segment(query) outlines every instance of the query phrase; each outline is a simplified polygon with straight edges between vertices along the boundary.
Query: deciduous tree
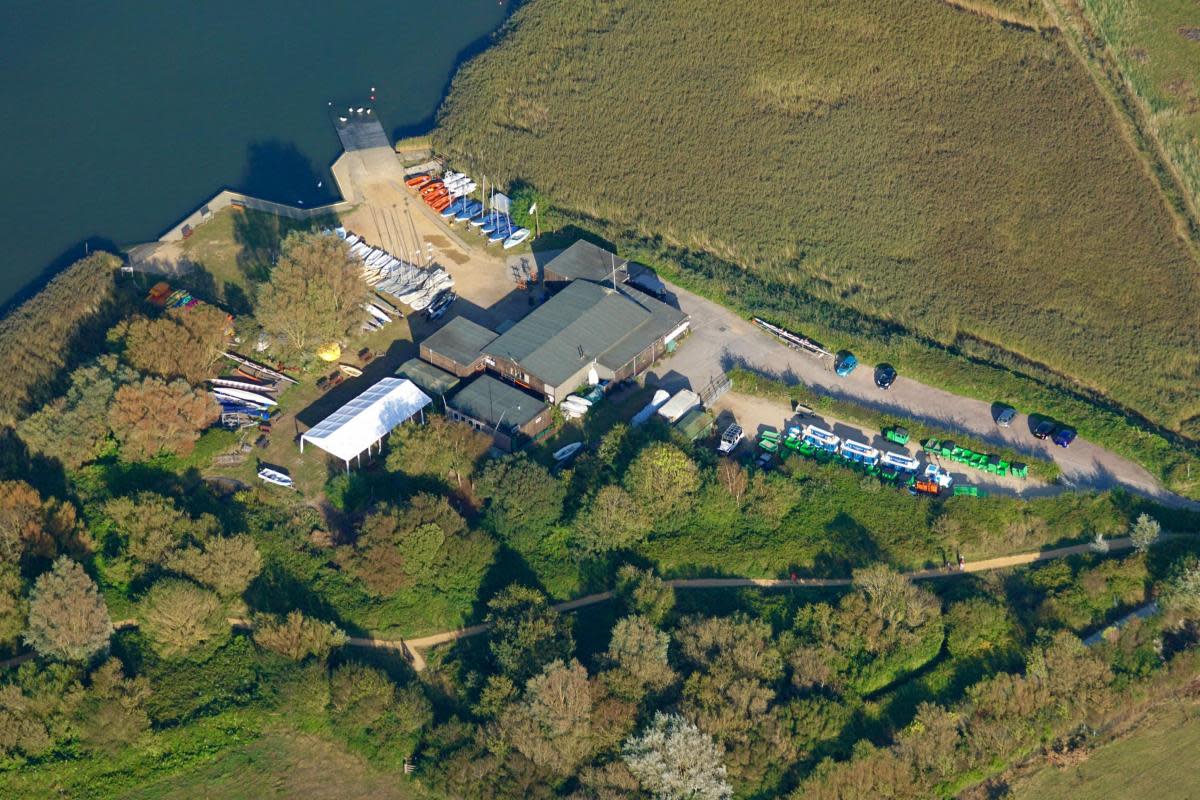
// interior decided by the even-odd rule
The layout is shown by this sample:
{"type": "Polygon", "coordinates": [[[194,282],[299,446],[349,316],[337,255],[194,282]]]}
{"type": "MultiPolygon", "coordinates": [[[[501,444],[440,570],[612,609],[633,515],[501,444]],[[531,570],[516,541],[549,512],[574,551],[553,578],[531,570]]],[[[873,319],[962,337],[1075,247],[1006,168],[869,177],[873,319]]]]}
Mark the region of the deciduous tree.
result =
{"type": "Polygon", "coordinates": [[[86,749],[95,753],[113,754],[149,729],[150,721],[143,705],[151,693],[149,681],[144,677],[125,677],[121,662],[115,658],[110,658],[90,676],[90,685],[77,711],[77,724],[81,742],[86,749]]]}
{"type": "Polygon", "coordinates": [[[403,425],[391,435],[386,463],[389,470],[412,475],[426,475],[450,480],[459,488],[470,478],[479,462],[492,446],[492,438],[468,425],[450,421],[440,415],[430,415],[425,425],[403,425]]]}
{"type": "Polygon", "coordinates": [[[52,557],[62,550],[77,552],[85,548],[77,521],[74,506],[67,502],[43,498],[37,490],[25,481],[0,481],[0,559],[16,563],[28,557],[52,557]]]}
{"type": "Polygon", "coordinates": [[[562,776],[570,775],[592,751],[592,718],[594,698],[586,670],[574,659],[569,664],[556,660],[546,666],[541,673],[528,680],[523,700],[510,708],[501,720],[501,729],[514,746],[535,764],[562,776]]]}
{"type": "Polygon", "coordinates": [[[298,661],[314,655],[318,660],[324,660],[334,648],[341,646],[348,640],[346,634],[334,624],[307,617],[301,611],[293,610],[284,618],[272,615],[257,615],[254,620],[254,640],[259,646],[298,661]]]}
{"type": "Polygon", "coordinates": [[[603,487],[590,502],[586,512],[581,516],[577,525],[577,540],[581,549],[588,555],[597,555],[608,551],[631,547],[643,539],[649,532],[650,526],[640,506],[626,490],[619,486],[610,484],[603,487]]]}
{"type": "Polygon", "coordinates": [[[63,556],[55,561],[52,569],[38,577],[30,593],[28,630],[25,635],[26,642],[44,657],[63,661],[86,662],[107,648],[113,629],[106,605],[95,583],[77,562],[63,556]]]}
{"type": "Polygon", "coordinates": [[[74,470],[100,456],[111,444],[109,422],[110,409],[117,388],[138,378],[135,373],[117,362],[116,357],[109,355],[72,372],[70,385],[65,394],[48,403],[17,424],[17,433],[30,449],[47,457],[57,459],[68,469],[74,470]]]}
{"type": "Polygon", "coordinates": [[[540,672],[548,664],[556,660],[564,661],[570,658],[574,647],[569,621],[548,605],[545,595],[534,589],[514,583],[503,590],[490,601],[486,621],[490,626],[490,648],[494,659],[502,672],[519,685],[540,672]]]}
{"type": "Polygon", "coordinates": [[[170,569],[183,574],[212,589],[222,598],[233,598],[243,594],[262,569],[262,559],[251,537],[243,534],[228,537],[216,536],[205,538],[200,545],[193,545],[173,552],[166,558],[166,564],[170,569]]]}
{"type": "Polygon", "coordinates": [[[190,453],[201,432],[219,418],[220,408],[211,397],[195,390],[184,381],[176,380],[169,383],[159,378],[147,378],[139,383],[122,386],[116,392],[109,420],[111,428],[122,444],[122,454],[133,459],[145,459],[163,452],[182,456],[190,453]]]}
{"type": "Polygon", "coordinates": [[[1161,527],[1157,520],[1142,512],[1138,517],[1130,532],[1130,537],[1133,545],[1137,552],[1142,553],[1147,551],[1157,542],[1161,535],[1161,527]]]}
{"type": "Polygon", "coordinates": [[[304,352],[329,342],[342,340],[362,322],[364,312],[361,307],[369,296],[369,288],[362,277],[362,264],[350,255],[347,245],[336,237],[313,233],[293,232],[284,239],[279,261],[271,271],[270,282],[261,288],[255,315],[265,331],[286,341],[291,351],[304,352]]]}
{"type": "Polygon", "coordinates": [[[111,519],[118,534],[123,537],[125,553],[146,565],[163,565],[174,552],[187,545],[203,542],[218,532],[220,526],[214,517],[206,514],[194,520],[177,506],[172,498],[152,492],[141,492],[134,495],[121,496],[109,501],[104,507],[105,514],[111,519]]]}
{"type": "Polygon", "coordinates": [[[669,635],[657,628],[646,618],[634,615],[622,618],[613,627],[608,648],[605,654],[605,660],[612,668],[605,676],[606,680],[618,694],[639,701],[645,693],[661,691],[672,684],[678,678],[668,662],[669,635]]]}
{"type": "Polygon", "coordinates": [[[566,486],[539,464],[522,454],[487,462],[477,484],[477,489],[481,497],[488,501],[488,521],[497,534],[520,550],[526,545],[532,547],[561,516],[566,492],[566,486]]]}
{"type": "Polygon", "coordinates": [[[28,605],[23,595],[24,584],[17,564],[10,561],[1,561],[0,566],[0,648],[6,648],[16,642],[25,629],[28,605]]]}
{"type": "Polygon", "coordinates": [[[435,565],[445,558],[447,538],[462,539],[466,533],[466,523],[444,498],[421,492],[415,495],[404,508],[385,506],[368,515],[364,522],[351,559],[354,570],[374,594],[384,596],[431,577],[435,565]]]}
{"type": "Polygon", "coordinates": [[[230,322],[227,314],[215,307],[207,304],[200,304],[190,308],[170,310],[156,320],[138,316],[129,323],[125,339],[127,360],[138,370],[165,378],[181,378],[194,386],[214,376],[214,368],[226,347],[230,322]]]}
{"type": "Polygon", "coordinates": [[[662,625],[675,607],[675,590],[649,569],[640,569],[631,564],[624,564],[618,570],[615,591],[616,596],[630,613],[640,615],[656,625],[662,625]]]}
{"type": "Polygon", "coordinates": [[[216,645],[228,638],[230,629],[220,602],[216,594],[189,581],[173,579],[156,582],[139,604],[138,611],[142,629],[160,655],[170,658],[179,657],[203,647],[216,645]]]}
{"type": "Polygon", "coordinates": [[[687,509],[700,481],[699,471],[694,461],[674,444],[655,442],[646,447],[634,458],[625,475],[625,484],[633,497],[644,508],[654,525],[671,525],[671,516],[687,509]]]}
{"type": "Polygon", "coordinates": [[[662,800],[726,800],[732,796],[732,787],[728,783],[720,749],[710,736],[680,716],[658,712],[649,726],[639,735],[628,739],[623,749],[623,759],[643,788],[662,800]]]}

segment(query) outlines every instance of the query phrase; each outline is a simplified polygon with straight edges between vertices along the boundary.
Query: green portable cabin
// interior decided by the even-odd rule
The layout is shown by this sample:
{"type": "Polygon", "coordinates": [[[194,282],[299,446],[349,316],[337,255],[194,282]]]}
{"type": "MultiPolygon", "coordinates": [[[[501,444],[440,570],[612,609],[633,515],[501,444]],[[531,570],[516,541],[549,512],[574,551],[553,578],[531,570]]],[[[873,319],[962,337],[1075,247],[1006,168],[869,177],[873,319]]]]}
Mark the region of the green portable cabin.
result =
{"type": "Polygon", "coordinates": [[[1014,462],[1010,465],[1010,469],[1013,476],[1020,478],[1027,478],[1028,468],[1027,464],[1020,462],[1014,462]]]}
{"type": "Polygon", "coordinates": [[[924,451],[932,453],[939,453],[941,450],[941,442],[937,439],[929,438],[922,445],[924,451]]]}
{"type": "Polygon", "coordinates": [[[888,441],[891,441],[900,445],[904,445],[908,443],[910,436],[906,428],[898,426],[891,426],[884,431],[885,437],[888,441]]]}
{"type": "Polygon", "coordinates": [[[710,435],[715,425],[715,420],[712,414],[696,407],[683,416],[674,426],[684,437],[687,441],[692,442],[710,435]]]}
{"type": "Polygon", "coordinates": [[[955,450],[960,450],[954,442],[950,441],[942,441],[939,454],[945,457],[950,457],[955,450]]]}

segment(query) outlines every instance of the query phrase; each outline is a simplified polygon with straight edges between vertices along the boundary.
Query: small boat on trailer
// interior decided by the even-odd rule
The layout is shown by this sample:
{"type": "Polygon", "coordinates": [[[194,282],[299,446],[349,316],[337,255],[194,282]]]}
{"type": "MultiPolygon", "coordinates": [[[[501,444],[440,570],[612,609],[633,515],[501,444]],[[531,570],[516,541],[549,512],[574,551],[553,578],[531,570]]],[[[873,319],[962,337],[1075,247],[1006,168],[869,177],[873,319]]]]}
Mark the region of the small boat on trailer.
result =
{"type": "Polygon", "coordinates": [[[287,488],[294,488],[294,482],[290,475],[273,469],[264,467],[258,471],[257,476],[265,482],[275,485],[287,488]]]}
{"type": "Polygon", "coordinates": [[[341,372],[350,377],[361,377],[363,373],[361,369],[352,365],[342,363],[338,363],[338,367],[341,372]]]}

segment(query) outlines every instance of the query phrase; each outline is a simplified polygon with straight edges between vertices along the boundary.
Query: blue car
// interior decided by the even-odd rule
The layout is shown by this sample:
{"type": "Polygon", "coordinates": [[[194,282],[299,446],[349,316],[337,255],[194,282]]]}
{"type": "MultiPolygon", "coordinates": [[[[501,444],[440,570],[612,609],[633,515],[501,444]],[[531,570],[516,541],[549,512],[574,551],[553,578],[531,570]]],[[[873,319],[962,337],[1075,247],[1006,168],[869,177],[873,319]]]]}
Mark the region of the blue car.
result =
{"type": "Polygon", "coordinates": [[[1052,435],[1052,439],[1055,444],[1066,449],[1073,442],[1077,435],[1076,430],[1066,425],[1062,425],[1057,427],[1052,435]]]}
{"type": "Polygon", "coordinates": [[[839,354],[835,359],[835,373],[841,377],[845,377],[851,374],[858,365],[856,357],[852,353],[844,352],[839,354]]]}

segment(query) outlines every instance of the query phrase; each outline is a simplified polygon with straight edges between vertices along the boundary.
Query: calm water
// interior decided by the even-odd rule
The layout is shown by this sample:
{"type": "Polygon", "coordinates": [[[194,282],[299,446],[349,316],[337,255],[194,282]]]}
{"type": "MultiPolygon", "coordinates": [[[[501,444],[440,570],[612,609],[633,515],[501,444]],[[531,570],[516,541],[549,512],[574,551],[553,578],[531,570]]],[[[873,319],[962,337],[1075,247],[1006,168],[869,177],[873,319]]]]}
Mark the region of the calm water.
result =
{"type": "Polygon", "coordinates": [[[329,165],[341,150],[329,119],[329,100],[337,107],[366,103],[371,86],[377,87],[376,112],[394,137],[429,124],[458,60],[499,25],[509,7],[494,0],[365,0],[333,4],[292,0],[210,0],[206,2],[9,0],[0,4],[0,181],[0,304],[83,253],[83,242],[129,244],[153,239],[225,185],[279,201],[312,204],[331,200],[329,165]]]}

